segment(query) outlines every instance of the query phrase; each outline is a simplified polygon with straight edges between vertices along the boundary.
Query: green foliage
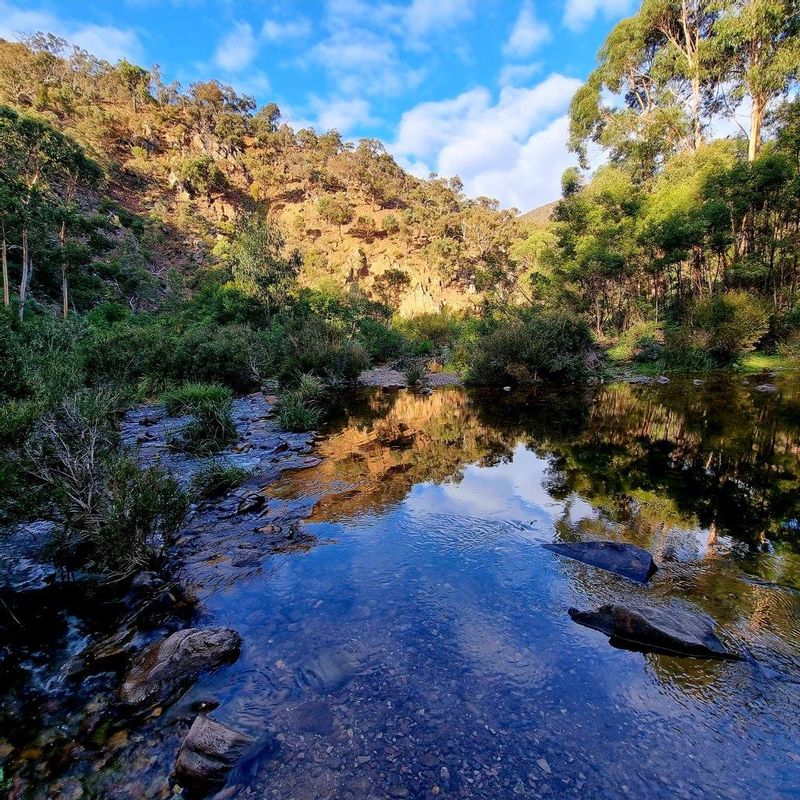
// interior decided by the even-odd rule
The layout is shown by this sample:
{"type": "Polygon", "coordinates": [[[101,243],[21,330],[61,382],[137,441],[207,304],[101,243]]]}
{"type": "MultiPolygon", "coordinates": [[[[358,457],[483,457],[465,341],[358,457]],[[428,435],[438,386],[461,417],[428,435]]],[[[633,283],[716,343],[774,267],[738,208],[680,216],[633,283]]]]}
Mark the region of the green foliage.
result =
{"type": "Polygon", "coordinates": [[[621,362],[634,361],[642,363],[654,362],[663,355],[663,327],[658,323],[652,321],[635,324],[620,335],[616,344],[607,353],[612,360],[621,362]]]}
{"type": "Polygon", "coordinates": [[[477,338],[472,347],[468,378],[470,382],[481,385],[502,385],[506,383],[531,383],[539,379],[584,380],[588,375],[587,362],[593,348],[593,341],[588,327],[584,321],[570,316],[529,310],[514,318],[495,324],[489,332],[477,338]]]}
{"type": "Polygon", "coordinates": [[[417,360],[410,362],[404,371],[404,375],[408,388],[416,388],[422,385],[426,377],[427,373],[424,362],[417,360]]]}
{"type": "Polygon", "coordinates": [[[226,185],[226,178],[214,160],[210,156],[202,155],[195,157],[188,158],[181,162],[178,169],[178,176],[185,188],[193,195],[201,194],[208,195],[224,189],[226,185]]]}
{"type": "Polygon", "coordinates": [[[308,401],[298,392],[287,392],[281,396],[278,409],[278,420],[282,429],[292,432],[303,432],[315,429],[318,425],[322,417],[322,410],[316,405],[308,401]]]}
{"type": "Polygon", "coordinates": [[[199,408],[207,404],[223,406],[228,405],[232,402],[232,392],[227,388],[218,384],[207,384],[195,382],[170,389],[161,396],[161,402],[168,414],[172,416],[178,416],[186,414],[193,414],[199,408]]]}
{"type": "Polygon", "coordinates": [[[249,476],[249,472],[245,469],[221,460],[214,460],[197,471],[192,479],[192,489],[195,495],[203,499],[211,499],[225,494],[240,484],[249,476]]]}
{"type": "Polygon", "coordinates": [[[752,350],[769,328],[768,313],[764,303],[758,298],[741,291],[730,291],[698,300],[693,306],[687,323],[698,347],[706,351],[715,362],[722,365],[730,364],[743,354],[752,350]]]}
{"type": "Polygon", "coordinates": [[[170,442],[173,447],[193,453],[203,454],[217,451],[235,439],[236,431],[231,414],[232,408],[232,396],[230,390],[220,385],[192,383],[168,391],[161,398],[163,404],[170,415],[188,415],[193,418],[182,430],[172,436],[170,442]]]}
{"type": "Polygon", "coordinates": [[[408,339],[397,329],[389,326],[378,320],[368,317],[359,322],[358,339],[366,351],[370,362],[380,364],[402,357],[409,352],[410,346],[408,339]]]}
{"type": "Polygon", "coordinates": [[[121,574],[128,574],[142,568],[156,566],[165,553],[168,543],[184,521],[188,508],[188,499],[173,477],[158,466],[142,469],[129,459],[122,458],[114,463],[108,474],[104,502],[100,518],[89,533],[94,558],[103,570],[121,574]]]}
{"type": "Polygon", "coordinates": [[[266,222],[256,217],[251,217],[238,230],[231,244],[229,261],[234,280],[248,293],[258,298],[271,310],[286,302],[294,285],[302,263],[299,253],[295,251],[286,257],[283,253],[285,242],[283,236],[279,229],[268,226],[266,222]]]}
{"type": "Polygon", "coordinates": [[[302,400],[308,403],[319,403],[323,401],[327,394],[327,388],[324,382],[318,376],[307,373],[301,375],[296,385],[295,392],[302,400]]]}

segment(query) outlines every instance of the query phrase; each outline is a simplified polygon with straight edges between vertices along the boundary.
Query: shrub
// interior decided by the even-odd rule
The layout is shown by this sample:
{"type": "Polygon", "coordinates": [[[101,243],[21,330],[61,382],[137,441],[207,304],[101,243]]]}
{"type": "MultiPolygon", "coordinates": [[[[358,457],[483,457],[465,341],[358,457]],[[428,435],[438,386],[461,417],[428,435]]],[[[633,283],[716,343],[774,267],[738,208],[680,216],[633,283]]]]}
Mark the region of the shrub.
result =
{"type": "Polygon", "coordinates": [[[636,361],[642,363],[654,362],[663,356],[663,331],[659,323],[650,321],[635,324],[621,334],[616,344],[608,352],[609,357],[616,361],[636,361]]]}
{"type": "Polygon", "coordinates": [[[15,397],[23,396],[27,391],[24,369],[25,362],[24,351],[19,334],[14,330],[10,314],[3,309],[0,313],[0,396],[15,397]]]}
{"type": "Polygon", "coordinates": [[[434,348],[441,348],[445,347],[453,349],[460,340],[464,331],[464,320],[447,310],[426,313],[398,322],[398,330],[416,343],[429,343],[434,348]]]}
{"type": "Polygon", "coordinates": [[[202,155],[185,159],[179,166],[179,178],[188,191],[192,194],[207,194],[224,189],[226,182],[225,176],[211,157],[207,155],[202,155]]]}
{"type": "Polygon", "coordinates": [[[401,333],[374,319],[365,318],[359,326],[358,338],[367,353],[371,363],[382,363],[399,358],[407,354],[410,349],[410,343],[401,333]]]}
{"type": "Polygon", "coordinates": [[[729,364],[748,351],[752,350],[769,328],[769,316],[766,308],[761,300],[743,291],[729,291],[698,300],[691,309],[688,325],[692,331],[696,346],[706,350],[715,362],[722,365],[729,364]]]}
{"type": "Polygon", "coordinates": [[[426,378],[427,372],[423,363],[418,360],[414,360],[405,369],[404,374],[408,388],[414,388],[420,386],[426,378]]]}
{"type": "Polygon", "coordinates": [[[312,430],[318,426],[322,416],[321,410],[315,405],[306,401],[297,392],[288,392],[281,397],[278,410],[278,420],[282,429],[292,432],[303,432],[312,430]]]}
{"type": "Polygon", "coordinates": [[[308,403],[319,403],[324,399],[327,393],[327,389],[323,381],[315,375],[306,373],[300,376],[295,392],[302,400],[308,403]]]}
{"type": "Polygon", "coordinates": [[[203,454],[217,451],[236,438],[236,429],[231,415],[232,405],[232,396],[230,390],[220,385],[193,383],[169,391],[162,396],[162,402],[170,415],[191,415],[192,419],[181,431],[170,437],[170,446],[193,453],[203,454]]]}
{"type": "Polygon", "coordinates": [[[320,377],[328,384],[334,386],[353,382],[370,361],[363,346],[343,333],[333,325],[315,317],[307,316],[273,328],[269,333],[265,349],[277,359],[275,366],[278,378],[289,384],[297,374],[311,373],[320,377]]]}
{"type": "Polygon", "coordinates": [[[188,500],[174,479],[159,466],[141,469],[129,459],[120,459],[114,463],[109,471],[100,519],[90,532],[93,554],[99,567],[107,572],[126,574],[138,569],[154,565],[164,554],[167,545],[184,520],[188,509],[188,500]]]}
{"type": "Polygon", "coordinates": [[[499,324],[490,332],[478,338],[472,346],[468,377],[471,382],[479,384],[530,383],[540,378],[558,378],[572,380],[581,380],[587,377],[587,358],[592,351],[593,343],[588,325],[583,321],[566,315],[528,310],[516,318],[499,324]]]}
{"type": "Polygon", "coordinates": [[[169,415],[176,416],[187,414],[192,414],[200,407],[206,404],[230,405],[232,401],[232,394],[229,389],[218,384],[197,383],[187,383],[169,390],[162,395],[161,401],[169,415]]]}
{"type": "Polygon", "coordinates": [[[245,480],[249,474],[247,470],[224,461],[216,460],[201,468],[192,478],[192,489],[197,496],[206,499],[221,496],[237,486],[245,480]]]}

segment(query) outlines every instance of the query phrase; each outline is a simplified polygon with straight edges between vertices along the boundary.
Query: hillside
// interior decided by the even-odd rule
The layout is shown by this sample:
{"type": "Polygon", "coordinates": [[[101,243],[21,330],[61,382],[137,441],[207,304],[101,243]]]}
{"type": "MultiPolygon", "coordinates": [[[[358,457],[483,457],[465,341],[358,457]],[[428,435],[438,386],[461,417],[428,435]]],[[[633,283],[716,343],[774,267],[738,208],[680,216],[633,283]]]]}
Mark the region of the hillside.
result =
{"type": "MultiPolygon", "coordinates": [[[[515,216],[488,199],[467,200],[457,178],[420,180],[403,171],[377,140],[348,143],[335,131],[294,130],[283,122],[274,103],[258,109],[253,100],[216,81],[191,84],[187,89],[164,83],[157,68],[149,70],[122,61],[113,66],[51,35],[38,35],[21,44],[0,40],[0,104],[42,118],[78,142],[106,173],[102,192],[83,202],[96,205],[102,194],[102,210],[115,230],[114,245],[104,260],[136,264],[139,278],[131,283],[126,301],[132,305],[149,302],[166,288],[170,274],[190,283],[223,260],[232,233],[251,215],[261,215],[279,226],[289,248],[297,248],[303,259],[300,284],[361,295],[385,303],[406,316],[447,307],[468,310],[482,301],[482,288],[514,285],[514,269],[508,253],[518,234],[515,216]],[[142,272],[155,279],[155,285],[144,292],[142,272]]],[[[13,250],[10,254],[12,274],[16,264],[13,250]]]]}

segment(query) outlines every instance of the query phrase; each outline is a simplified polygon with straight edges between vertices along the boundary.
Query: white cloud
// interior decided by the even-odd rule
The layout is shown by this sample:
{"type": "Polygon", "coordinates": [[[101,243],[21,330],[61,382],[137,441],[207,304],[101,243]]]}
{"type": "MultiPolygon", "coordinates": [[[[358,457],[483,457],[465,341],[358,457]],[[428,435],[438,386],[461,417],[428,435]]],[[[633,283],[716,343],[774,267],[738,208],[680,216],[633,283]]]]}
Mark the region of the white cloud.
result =
{"type": "Polygon", "coordinates": [[[447,27],[452,27],[472,18],[475,10],[475,0],[413,0],[405,15],[405,19],[411,33],[415,35],[421,35],[447,27]]]}
{"type": "Polygon", "coordinates": [[[536,18],[533,3],[529,0],[525,0],[513,27],[509,38],[502,49],[506,55],[514,57],[528,57],[543,44],[551,39],[551,32],[548,26],[536,18]]]}
{"type": "Polygon", "coordinates": [[[311,25],[309,20],[305,18],[299,18],[299,19],[282,22],[271,20],[265,20],[262,26],[261,33],[261,38],[267,41],[274,42],[280,42],[292,39],[297,39],[304,38],[311,33],[311,25]]]}
{"type": "Polygon", "coordinates": [[[565,26],[574,31],[583,30],[597,15],[601,15],[607,19],[623,16],[631,10],[633,0],[566,0],[563,19],[565,26]]]}
{"type": "Polygon", "coordinates": [[[223,70],[230,72],[238,72],[249,66],[257,54],[258,47],[255,35],[249,23],[242,22],[234,25],[233,29],[226,34],[218,45],[214,55],[214,63],[223,70]]]}
{"type": "Polygon", "coordinates": [[[543,65],[540,61],[528,64],[513,64],[504,66],[498,78],[498,82],[500,86],[506,86],[517,85],[526,83],[535,75],[541,72],[543,65]]]}
{"type": "Polygon", "coordinates": [[[324,99],[313,96],[310,100],[310,105],[316,114],[316,120],[313,126],[317,131],[324,131],[335,129],[344,135],[359,125],[374,123],[370,113],[370,106],[368,102],[362,99],[324,99]]]}
{"type": "Polygon", "coordinates": [[[389,147],[407,165],[415,165],[419,172],[430,167],[440,175],[460,175],[468,195],[484,194],[498,198],[504,205],[527,209],[555,199],[560,194],[560,179],[562,171],[575,161],[566,148],[568,129],[567,106],[581,81],[554,73],[532,88],[503,87],[495,103],[488,89],[479,87],[448,100],[421,104],[403,114],[394,144],[389,147]]]}
{"type": "Polygon", "coordinates": [[[113,62],[122,58],[140,62],[143,58],[143,49],[137,34],[134,30],[101,25],[85,24],[72,20],[62,19],[45,10],[23,9],[0,0],[0,38],[15,40],[21,35],[30,34],[40,31],[53,33],[83,48],[98,57],[113,62]]]}

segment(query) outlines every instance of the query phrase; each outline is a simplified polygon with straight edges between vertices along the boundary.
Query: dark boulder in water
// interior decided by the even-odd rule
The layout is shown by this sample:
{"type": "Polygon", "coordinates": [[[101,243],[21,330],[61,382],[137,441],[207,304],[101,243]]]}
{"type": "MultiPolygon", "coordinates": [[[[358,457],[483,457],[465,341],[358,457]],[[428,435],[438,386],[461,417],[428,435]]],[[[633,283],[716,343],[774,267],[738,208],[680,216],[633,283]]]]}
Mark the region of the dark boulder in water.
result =
{"type": "Polygon", "coordinates": [[[717,637],[710,621],[697,611],[688,609],[682,605],[674,604],[659,608],[639,606],[631,607],[611,603],[593,611],[581,611],[571,607],[568,613],[574,622],[607,634],[612,645],[623,649],[683,656],[732,660],[740,660],[741,657],[729,651],[717,637]]]}
{"type": "Polygon", "coordinates": [[[254,740],[248,736],[200,714],[195,719],[180,749],[175,768],[176,779],[192,788],[206,790],[224,781],[228,772],[242,757],[254,740]]]}
{"type": "Polygon", "coordinates": [[[129,671],[119,693],[119,699],[125,707],[144,709],[173,700],[180,691],[197,679],[201,673],[238,659],[242,639],[235,631],[224,628],[206,628],[181,630],[152,645],[142,652],[129,671]]]}
{"type": "Polygon", "coordinates": [[[612,572],[639,583],[646,583],[657,569],[652,557],[648,551],[633,545],[610,541],[593,541],[588,542],[544,544],[545,548],[563,556],[612,572]]]}

